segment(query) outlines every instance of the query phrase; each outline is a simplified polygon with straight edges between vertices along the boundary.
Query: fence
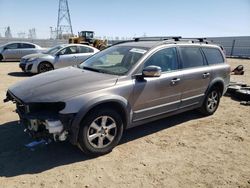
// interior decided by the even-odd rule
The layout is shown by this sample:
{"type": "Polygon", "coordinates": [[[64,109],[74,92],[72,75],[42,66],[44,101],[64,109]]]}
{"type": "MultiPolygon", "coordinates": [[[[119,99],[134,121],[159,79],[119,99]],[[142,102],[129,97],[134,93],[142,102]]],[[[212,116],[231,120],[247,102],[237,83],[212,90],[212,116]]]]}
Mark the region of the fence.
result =
{"type": "Polygon", "coordinates": [[[229,57],[246,57],[250,58],[250,36],[244,36],[240,37],[220,37],[208,38],[206,39],[213,41],[211,42],[217,43],[222,45],[226,51],[226,55],[229,57]]]}
{"type": "MultiPolygon", "coordinates": [[[[222,45],[226,51],[226,55],[229,57],[245,57],[250,58],[250,36],[244,36],[240,37],[208,37],[207,39],[212,41],[213,42],[222,45]]],[[[31,42],[39,45],[43,47],[50,47],[54,46],[58,44],[68,43],[68,41],[66,40],[60,40],[40,39],[26,39],[10,38],[12,39],[4,38],[0,38],[0,45],[8,42],[15,41],[22,41],[31,42]]],[[[109,44],[113,44],[119,41],[109,41],[109,44]]]]}

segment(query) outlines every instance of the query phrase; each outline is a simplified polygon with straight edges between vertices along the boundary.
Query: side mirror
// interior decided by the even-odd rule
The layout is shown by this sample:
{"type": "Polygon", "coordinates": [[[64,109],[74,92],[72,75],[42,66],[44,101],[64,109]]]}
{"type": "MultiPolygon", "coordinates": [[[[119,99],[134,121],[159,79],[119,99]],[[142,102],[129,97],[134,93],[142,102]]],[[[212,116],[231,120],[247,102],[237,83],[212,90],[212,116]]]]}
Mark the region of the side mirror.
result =
{"type": "Polygon", "coordinates": [[[157,66],[148,66],[144,68],[142,72],[142,76],[145,77],[160,77],[161,75],[161,67],[157,66]]]}

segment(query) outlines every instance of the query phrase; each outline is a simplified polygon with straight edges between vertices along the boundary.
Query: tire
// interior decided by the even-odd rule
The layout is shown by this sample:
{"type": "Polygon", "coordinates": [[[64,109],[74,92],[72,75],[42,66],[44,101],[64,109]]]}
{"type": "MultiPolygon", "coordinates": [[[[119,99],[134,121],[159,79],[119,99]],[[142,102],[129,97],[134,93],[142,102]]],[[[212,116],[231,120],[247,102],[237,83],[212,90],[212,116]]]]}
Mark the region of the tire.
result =
{"type": "Polygon", "coordinates": [[[119,142],[122,136],[123,132],[123,124],[121,116],[114,110],[105,108],[96,109],[91,112],[81,123],[78,138],[78,146],[85,154],[93,156],[97,156],[106,154],[112,151],[112,150],[119,142]]]}
{"type": "Polygon", "coordinates": [[[2,62],[3,58],[2,54],[0,54],[0,62],[2,62]]]}
{"type": "Polygon", "coordinates": [[[47,62],[43,62],[39,64],[38,69],[38,73],[48,72],[49,71],[54,70],[54,68],[52,64],[47,62]]]}
{"type": "Polygon", "coordinates": [[[205,98],[201,108],[199,109],[202,114],[206,116],[208,116],[214,114],[218,107],[219,106],[221,94],[217,88],[214,87],[210,89],[205,98]]]}

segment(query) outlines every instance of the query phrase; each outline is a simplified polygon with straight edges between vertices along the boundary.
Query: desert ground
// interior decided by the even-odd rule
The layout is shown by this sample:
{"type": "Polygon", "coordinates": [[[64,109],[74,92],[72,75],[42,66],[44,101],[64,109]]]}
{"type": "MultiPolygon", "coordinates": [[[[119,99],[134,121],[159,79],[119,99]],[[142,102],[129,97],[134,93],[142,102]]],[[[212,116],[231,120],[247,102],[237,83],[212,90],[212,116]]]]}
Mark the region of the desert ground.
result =
{"type": "MultiPolygon", "coordinates": [[[[32,150],[23,146],[32,141],[23,131],[22,127],[18,125],[18,115],[14,112],[15,106],[11,102],[3,103],[7,88],[18,81],[30,77],[20,72],[17,62],[0,62],[0,187],[5,188],[22,187],[20,188],[47,187],[55,188],[82,187],[153,187],[185,187],[189,188],[196,187],[239,187],[250,188],[250,106],[245,106],[229,97],[224,96],[216,113],[209,117],[203,117],[195,111],[188,112],[138,127],[126,131],[120,144],[109,154],[95,158],[90,158],[81,153],[79,149],[66,142],[39,146],[32,150]]],[[[240,64],[245,66],[246,71],[244,76],[232,76],[230,80],[243,82],[250,85],[250,60],[234,59],[228,59],[228,63],[235,67],[240,64]]]]}

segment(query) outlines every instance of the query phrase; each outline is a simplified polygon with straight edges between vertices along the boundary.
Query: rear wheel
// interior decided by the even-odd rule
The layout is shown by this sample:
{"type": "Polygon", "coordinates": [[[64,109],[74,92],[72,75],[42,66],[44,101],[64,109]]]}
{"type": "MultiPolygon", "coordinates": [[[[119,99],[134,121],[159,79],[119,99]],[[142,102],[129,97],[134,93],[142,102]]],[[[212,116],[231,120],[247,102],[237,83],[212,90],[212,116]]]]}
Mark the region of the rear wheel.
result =
{"type": "Polygon", "coordinates": [[[89,155],[95,155],[93,156],[102,155],[111,152],[114,147],[118,144],[122,136],[123,130],[123,125],[122,120],[119,114],[115,111],[111,109],[103,108],[101,109],[96,109],[89,114],[86,118],[87,119],[83,120],[80,126],[80,130],[78,140],[78,145],[80,149],[84,152],[89,155]]]}
{"type": "Polygon", "coordinates": [[[51,63],[45,62],[43,62],[39,64],[38,69],[38,73],[41,73],[50,71],[54,69],[53,65],[51,63]]]}
{"type": "Polygon", "coordinates": [[[205,115],[210,115],[214,114],[214,113],[217,109],[219,105],[221,95],[218,89],[214,87],[215,88],[210,89],[206,96],[202,106],[200,109],[201,113],[205,115]]]}

